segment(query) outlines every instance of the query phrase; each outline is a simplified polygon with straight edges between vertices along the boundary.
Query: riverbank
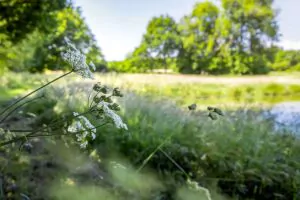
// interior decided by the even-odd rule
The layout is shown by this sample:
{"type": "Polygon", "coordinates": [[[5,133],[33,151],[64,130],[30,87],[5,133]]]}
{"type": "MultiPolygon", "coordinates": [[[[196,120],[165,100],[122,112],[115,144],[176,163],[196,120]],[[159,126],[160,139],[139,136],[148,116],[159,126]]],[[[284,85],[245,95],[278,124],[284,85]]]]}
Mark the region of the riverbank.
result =
{"type": "MultiPolygon", "coordinates": [[[[300,167],[299,157],[300,145],[299,141],[288,133],[273,130],[271,121],[262,118],[260,114],[248,109],[224,110],[225,115],[213,120],[207,116],[208,110],[189,111],[180,101],[176,101],[172,98],[177,97],[187,103],[195,102],[195,96],[202,95],[205,87],[198,89],[199,85],[193,84],[168,85],[164,88],[156,81],[146,87],[138,81],[130,78],[128,82],[121,77],[108,78],[112,75],[100,76],[96,77],[94,81],[83,81],[74,77],[61,82],[52,88],[55,92],[51,92],[51,99],[46,99],[42,103],[27,106],[26,112],[30,112],[30,116],[38,116],[38,123],[46,124],[70,109],[69,105],[73,106],[71,110],[81,110],[82,104],[86,102],[87,93],[94,83],[99,81],[124,88],[129,92],[124,92],[124,97],[120,101],[122,118],[128,126],[128,131],[121,131],[110,126],[106,126],[98,130],[96,140],[92,142],[90,153],[95,150],[99,155],[103,169],[109,164],[113,156],[118,155],[126,168],[140,169],[141,174],[149,172],[155,177],[160,177],[154,185],[165,186],[162,188],[155,188],[151,193],[164,198],[175,199],[177,194],[173,191],[178,191],[187,177],[210,190],[213,199],[290,199],[299,197],[298,190],[300,186],[300,175],[297,171],[300,167]],[[136,94],[128,91],[136,91],[136,94]],[[65,100],[68,104],[62,104],[65,100]]],[[[7,164],[10,157],[2,158],[4,168],[1,173],[13,171],[15,183],[32,198],[38,198],[45,197],[50,185],[36,187],[40,180],[44,180],[49,183],[48,179],[52,182],[58,173],[71,184],[73,191],[88,182],[93,188],[104,189],[89,178],[90,172],[81,179],[66,170],[64,165],[70,166],[68,158],[77,157],[78,152],[65,155],[60,151],[41,152],[36,146],[32,156],[42,158],[46,155],[51,157],[51,174],[44,173],[50,166],[43,162],[36,170],[36,161],[28,159],[29,155],[12,151],[13,147],[2,150],[15,157],[13,161],[7,164]],[[38,177],[36,181],[30,182],[30,171],[34,171],[33,177],[38,177]],[[62,153],[65,157],[61,158],[62,153]]],[[[121,187],[118,178],[124,178],[121,173],[113,181],[123,189],[139,194],[139,187],[133,188],[125,181],[121,187]]],[[[33,83],[29,74],[20,81],[22,86],[33,83]]],[[[210,95],[221,88],[215,88],[217,84],[212,84],[208,91],[210,95]]],[[[143,185],[140,179],[132,185],[137,186],[143,185]]],[[[232,87],[228,85],[223,85],[229,92],[232,87]]],[[[255,87],[254,91],[266,91],[255,87]]],[[[45,80],[47,76],[41,76],[40,80],[45,80]]],[[[71,164],[74,169],[77,164],[71,164]]],[[[241,89],[246,85],[239,85],[241,89]]],[[[96,180],[101,184],[103,180],[96,180]]],[[[104,180],[111,178],[105,176],[104,180]]],[[[58,190],[56,194],[64,191],[58,190]]],[[[15,79],[10,79],[12,84],[15,79]]],[[[279,90],[274,90],[277,95],[279,90]]],[[[24,116],[17,113],[16,116],[24,116]]]]}
{"type": "Polygon", "coordinates": [[[185,107],[192,103],[197,103],[202,109],[210,105],[221,106],[225,109],[231,107],[258,107],[271,105],[285,101],[300,101],[300,79],[296,76],[279,75],[265,76],[261,76],[229,77],[224,77],[181,75],[160,75],[138,74],[103,74],[96,77],[103,82],[113,86],[116,86],[129,91],[133,91],[140,95],[146,96],[150,98],[159,99],[167,99],[176,102],[176,104],[185,107]]]}

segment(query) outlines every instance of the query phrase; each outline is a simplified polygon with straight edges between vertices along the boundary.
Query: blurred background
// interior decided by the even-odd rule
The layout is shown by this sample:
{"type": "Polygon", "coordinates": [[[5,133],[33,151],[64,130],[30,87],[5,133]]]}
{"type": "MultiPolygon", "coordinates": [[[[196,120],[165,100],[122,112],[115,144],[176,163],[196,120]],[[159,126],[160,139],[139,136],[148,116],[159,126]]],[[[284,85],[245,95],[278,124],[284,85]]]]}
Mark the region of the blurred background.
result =
{"type": "Polygon", "coordinates": [[[1,0],[1,69],[16,71],[42,72],[46,70],[59,70],[63,69],[60,63],[59,53],[64,49],[63,40],[66,36],[81,49],[87,52],[88,56],[95,62],[99,71],[104,70],[120,72],[146,72],[164,69],[168,72],[196,74],[267,74],[271,72],[296,72],[299,68],[299,55],[297,50],[300,46],[300,29],[296,26],[298,13],[296,9],[299,3],[293,0],[285,1],[276,0],[256,1],[246,1],[242,3],[238,1],[202,1],[190,0],[184,1],[174,0],[143,2],[135,0],[125,1],[118,0],[112,1],[105,0],[97,1],[93,0],[87,1],[80,0],[72,1],[63,0],[45,1],[29,1],[1,0]]]}

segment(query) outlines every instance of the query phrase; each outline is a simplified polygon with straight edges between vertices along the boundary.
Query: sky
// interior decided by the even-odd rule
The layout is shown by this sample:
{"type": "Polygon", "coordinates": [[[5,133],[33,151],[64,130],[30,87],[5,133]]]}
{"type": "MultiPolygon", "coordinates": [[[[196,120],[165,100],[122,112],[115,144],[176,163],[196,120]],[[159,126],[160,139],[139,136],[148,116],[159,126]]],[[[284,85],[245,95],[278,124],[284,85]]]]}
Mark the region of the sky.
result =
{"type": "MultiPolygon", "coordinates": [[[[146,31],[146,27],[150,19],[154,16],[158,16],[162,14],[168,14],[178,21],[181,17],[190,13],[193,7],[196,2],[201,2],[201,0],[73,0],[76,6],[81,7],[83,16],[95,36],[99,46],[101,48],[106,60],[110,61],[115,60],[123,60],[133,49],[139,45],[143,35],[146,31]]],[[[275,0],[274,7],[281,10],[277,19],[280,27],[280,32],[282,35],[279,45],[286,49],[300,49],[300,28],[299,24],[300,16],[300,0],[275,0]]]]}

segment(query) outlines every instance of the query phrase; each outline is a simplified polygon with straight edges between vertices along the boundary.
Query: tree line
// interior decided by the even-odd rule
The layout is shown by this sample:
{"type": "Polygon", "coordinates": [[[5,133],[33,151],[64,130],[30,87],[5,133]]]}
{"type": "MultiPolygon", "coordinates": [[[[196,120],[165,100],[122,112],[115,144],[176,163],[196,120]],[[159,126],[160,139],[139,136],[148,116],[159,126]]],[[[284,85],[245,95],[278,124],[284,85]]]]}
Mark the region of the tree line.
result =
{"type": "Polygon", "coordinates": [[[0,71],[7,70],[19,71],[40,72],[47,70],[56,70],[67,68],[64,64],[59,54],[66,49],[65,37],[69,39],[76,47],[87,54],[87,60],[93,60],[98,71],[107,70],[121,72],[149,72],[159,69],[170,70],[181,73],[208,74],[263,74],[273,71],[295,71],[300,70],[300,51],[292,50],[285,50],[275,45],[279,38],[279,28],[276,19],[278,12],[273,6],[274,0],[220,0],[220,6],[208,1],[196,3],[189,14],[181,18],[178,22],[168,15],[154,16],[149,22],[139,45],[122,61],[115,61],[107,62],[92,32],[86,23],[79,8],[75,7],[71,0],[35,0],[31,1],[17,0],[1,0],[0,5],[0,71]]]}
{"type": "Polygon", "coordinates": [[[279,29],[276,17],[279,11],[273,8],[273,0],[221,0],[219,6],[209,1],[202,2],[195,4],[190,14],[183,16],[178,23],[170,15],[162,15],[151,19],[147,26],[146,32],[143,36],[140,45],[129,54],[124,61],[116,61],[108,63],[109,69],[121,72],[148,72],[158,68],[169,69],[180,73],[209,74],[265,74],[271,71],[291,71],[300,70],[300,51],[296,51],[292,50],[286,51],[275,45],[279,38],[279,29]]]}

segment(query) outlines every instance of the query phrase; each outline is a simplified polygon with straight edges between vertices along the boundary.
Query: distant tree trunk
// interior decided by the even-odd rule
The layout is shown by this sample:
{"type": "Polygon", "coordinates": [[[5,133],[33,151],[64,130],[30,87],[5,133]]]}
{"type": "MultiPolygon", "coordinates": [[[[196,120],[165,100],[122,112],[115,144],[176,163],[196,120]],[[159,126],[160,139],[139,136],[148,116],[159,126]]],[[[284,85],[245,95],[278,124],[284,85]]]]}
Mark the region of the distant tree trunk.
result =
{"type": "Polygon", "coordinates": [[[165,74],[167,73],[167,67],[166,56],[164,54],[163,58],[163,62],[165,74]]]}

